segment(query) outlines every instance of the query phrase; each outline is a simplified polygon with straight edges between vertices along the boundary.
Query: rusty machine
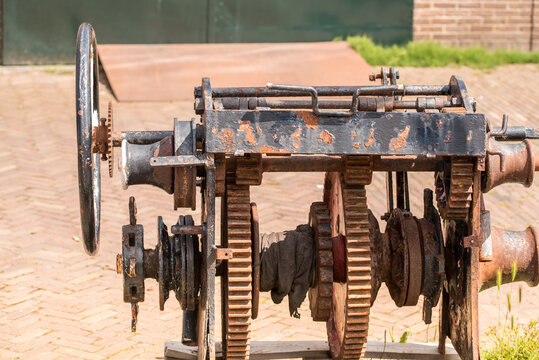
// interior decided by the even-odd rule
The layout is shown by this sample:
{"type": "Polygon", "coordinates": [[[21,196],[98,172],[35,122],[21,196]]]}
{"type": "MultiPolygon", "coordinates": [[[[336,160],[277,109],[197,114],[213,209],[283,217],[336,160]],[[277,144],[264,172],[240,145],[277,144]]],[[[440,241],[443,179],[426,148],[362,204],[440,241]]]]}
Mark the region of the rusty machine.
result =
{"type": "Polygon", "coordinates": [[[494,127],[483,114],[477,113],[463,81],[456,75],[443,85],[401,85],[396,70],[383,68],[369,80],[382,82],[371,86],[296,86],[268,84],[264,87],[212,88],[207,77],[194,90],[195,118],[175,121],[172,131],[114,131],[111,105],[106,116],[101,117],[98,92],[98,62],[95,33],[89,23],[80,26],[77,41],[76,96],[79,183],[82,231],[86,253],[96,254],[99,244],[100,214],[100,162],[106,160],[110,177],[113,173],[114,147],[120,147],[119,170],[124,187],[148,183],[172,195],[174,209],[195,209],[200,191],[201,219],[180,215],[177,224],[167,227],[159,216],[156,248],[144,249],[143,226],[137,222],[134,198],[129,200],[129,223],[122,228],[121,252],[117,260],[118,272],[123,275],[124,301],[131,304],[135,328],[139,302],[144,301],[144,280],[151,277],[159,283],[159,300],[161,311],[172,290],[183,311],[183,343],[198,347],[198,359],[215,358],[215,280],[221,278],[222,356],[231,360],[250,357],[250,323],[257,317],[260,291],[271,291],[275,302],[289,296],[290,315],[295,315],[299,305],[307,296],[313,320],[327,323],[329,350],[334,359],[361,359],[366,347],[370,308],[383,281],[397,306],[416,305],[423,294],[423,321],[431,323],[432,308],[440,303],[439,351],[443,353],[447,336],[462,359],[479,359],[478,292],[495,284],[497,271],[501,270],[504,282],[511,280],[511,268],[516,261],[517,279],[535,287],[539,281],[539,234],[536,226],[522,231],[508,231],[492,226],[482,198],[490,189],[511,182],[530,186],[539,163],[534,157],[530,139],[539,139],[539,130],[509,125],[505,116],[500,127],[494,127]],[[249,189],[260,185],[265,172],[325,172],[325,185],[319,201],[311,204],[308,223],[285,233],[260,234],[256,204],[251,202],[249,189]],[[387,212],[383,216],[385,232],[367,206],[367,188],[375,171],[387,173],[387,212]],[[411,214],[407,172],[432,172],[432,189],[425,189],[423,215],[411,214]],[[216,212],[221,211],[221,224],[216,224],[216,212]],[[221,200],[221,209],[215,209],[218,196],[221,200]],[[220,230],[220,244],[216,244],[216,232],[220,230]]]}

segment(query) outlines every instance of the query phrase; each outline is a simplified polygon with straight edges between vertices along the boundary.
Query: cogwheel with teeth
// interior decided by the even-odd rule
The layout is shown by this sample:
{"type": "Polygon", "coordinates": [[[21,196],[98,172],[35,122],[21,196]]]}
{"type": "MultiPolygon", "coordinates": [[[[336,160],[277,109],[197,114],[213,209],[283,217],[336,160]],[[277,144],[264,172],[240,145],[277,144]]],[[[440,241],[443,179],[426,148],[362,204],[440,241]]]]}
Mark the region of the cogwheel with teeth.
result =
{"type": "Polygon", "coordinates": [[[315,202],[311,205],[309,217],[309,225],[313,228],[315,245],[315,264],[313,278],[314,285],[309,291],[309,299],[311,314],[314,321],[328,321],[331,310],[333,289],[333,260],[331,230],[329,209],[326,203],[322,202],[315,202]]]}
{"type": "Polygon", "coordinates": [[[473,178],[474,166],[473,159],[463,158],[452,158],[450,163],[446,170],[436,173],[436,198],[439,212],[442,218],[449,220],[464,220],[468,215],[472,200],[473,186],[473,178]]]}
{"type": "Polygon", "coordinates": [[[346,161],[345,173],[327,173],[324,188],[324,202],[328,205],[332,232],[332,237],[343,236],[346,259],[345,282],[333,282],[332,309],[327,323],[328,341],[333,359],[339,360],[352,359],[360,359],[365,350],[367,341],[371,296],[371,260],[369,210],[368,210],[365,186],[370,183],[372,170],[369,158],[349,157],[346,161]]]}
{"type": "Polygon", "coordinates": [[[113,131],[113,115],[112,104],[110,101],[108,104],[108,113],[106,121],[107,135],[107,156],[109,172],[109,176],[112,177],[113,175],[114,154],[112,133],[113,131]]]}
{"type": "Polygon", "coordinates": [[[249,359],[250,344],[252,299],[252,294],[251,213],[249,185],[236,185],[235,174],[231,173],[227,177],[226,189],[224,201],[224,241],[227,247],[233,250],[234,257],[227,261],[227,272],[226,277],[222,278],[223,301],[222,305],[223,337],[223,345],[224,359],[249,359]]]}

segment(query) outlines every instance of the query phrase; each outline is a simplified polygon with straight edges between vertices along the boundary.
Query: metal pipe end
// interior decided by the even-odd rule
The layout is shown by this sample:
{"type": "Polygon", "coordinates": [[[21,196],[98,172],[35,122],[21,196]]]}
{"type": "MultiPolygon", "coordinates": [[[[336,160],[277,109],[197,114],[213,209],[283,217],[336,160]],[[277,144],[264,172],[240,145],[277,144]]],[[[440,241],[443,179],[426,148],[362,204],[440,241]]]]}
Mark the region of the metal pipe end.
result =
{"type": "Polygon", "coordinates": [[[128,156],[127,151],[127,140],[123,138],[121,145],[121,155],[120,160],[118,163],[119,168],[121,176],[121,183],[123,190],[127,190],[129,182],[129,174],[127,164],[127,160],[128,156]]]}

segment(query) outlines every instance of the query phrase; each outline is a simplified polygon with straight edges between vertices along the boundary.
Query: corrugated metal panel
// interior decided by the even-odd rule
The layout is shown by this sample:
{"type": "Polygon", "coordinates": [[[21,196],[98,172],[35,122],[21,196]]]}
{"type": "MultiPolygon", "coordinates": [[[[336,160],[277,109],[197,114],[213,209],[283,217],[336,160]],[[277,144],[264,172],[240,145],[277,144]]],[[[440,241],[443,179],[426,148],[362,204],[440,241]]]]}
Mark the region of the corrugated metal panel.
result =
{"type": "Polygon", "coordinates": [[[385,43],[401,43],[412,39],[412,20],[413,0],[189,0],[46,0],[3,0],[3,64],[54,63],[72,63],[74,59],[76,32],[79,24],[84,21],[92,23],[97,33],[99,43],[178,43],[323,41],[350,34],[369,34],[377,41],[385,43]]]}
{"type": "Polygon", "coordinates": [[[3,0],[3,32],[4,64],[75,63],[75,40],[78,27],[82,22],[90,22],[96,31],[99,43],[198,43],[207,41],[206,28],[207,1],[190,0],[33,0],[3,0]]]}
{"type": "Polygon", "coordinates": [[[210,42],[258,42],[265,41],[274,42],[297,41],[323,41],[332,40],[338,36],[369,34],[375,41],[389,44],[406,42],[412,40],[412,22],[413,0],[257,0],[209,0],[209,30],[210,42]]]}

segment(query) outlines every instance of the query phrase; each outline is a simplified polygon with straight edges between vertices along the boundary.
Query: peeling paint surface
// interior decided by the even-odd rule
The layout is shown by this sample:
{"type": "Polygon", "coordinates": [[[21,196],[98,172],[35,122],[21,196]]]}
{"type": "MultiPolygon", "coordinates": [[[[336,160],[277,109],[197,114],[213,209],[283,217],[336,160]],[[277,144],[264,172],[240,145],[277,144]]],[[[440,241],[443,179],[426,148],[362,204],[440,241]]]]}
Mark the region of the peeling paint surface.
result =
{"type": "Polygon", "coordinates": [[[369,139],[368,140],[365,144],[365,147],[369,147],[373,144],[375,140],[373,136],[374,132],[374,129],[370,129],[369,135],[369,139]]]}
{"type": "Polygon", "coordinates": [[[406,146],[407,142],[406,140],[408,137],[410,130],[410,126],[406,126],[406,127],[403,131],[399,133],[397,138],[392,138],[389,144],[389,147],[395,150],[395,151],[405,146],[406,146]]]}
{"type": "Polygon", "coordinates": [[[333,143],[333,138],[332,134],[331,134],[326,130],[325,130],[320,134],[320,138],[324,141],[329,144],[333,143]]]}
{"type": "Polygon", "coordinates": [[[253,130],[250,126],[250,123],[246,121],[241,121],[242,120],[239,121],[240,125],[239,131],[241,132],[245,132],[245,141],[248,143],[252,144],[253,146],[257,146],[253,130]]]}
{"type": "Polygon", "coordinates": [[[217,136],[220,140],[222,144],[222,150],[225,152],[233,152],[235,148],[235,144],[233,131],[230,129],[222,129],[218,136],[217,136]]]}
{"type": "Polygon", "coordinates": [[[362,112],[350,117],[326,116],[315,117],[308,111],[266,110],[220,110],[205,113],[205,150],[209,153],[269,153],[313,154],[418,155],[450,155],[474,156],[484,154],[486,150],[486,139],[474,136],[470,139],[470,131],[482,133],[486,128],[486,117],[481,114],[427,113],[392,113],[362,112]]]}
{"type": "Polygon", "coordinates": [[[301,134],[301,128],[299,128],[291,135],[292,139],[297,140],[298,140],[298,139],[301,134]]]}
{"type": "Polygon", "coordinates": [[[298,111],[297,113],[297,117],[303,119],[307,127],[313,130],[316,130],[320,121],[319,118],[314,115],[311,111],[298,111]]]}

